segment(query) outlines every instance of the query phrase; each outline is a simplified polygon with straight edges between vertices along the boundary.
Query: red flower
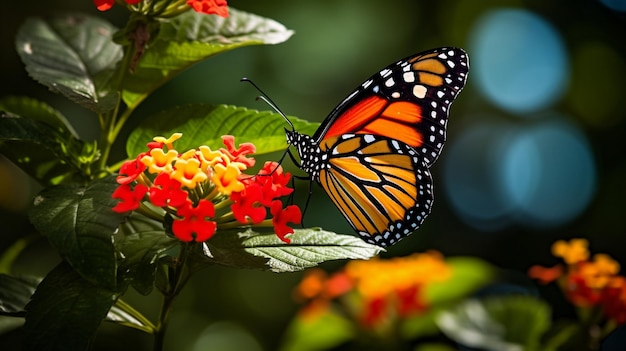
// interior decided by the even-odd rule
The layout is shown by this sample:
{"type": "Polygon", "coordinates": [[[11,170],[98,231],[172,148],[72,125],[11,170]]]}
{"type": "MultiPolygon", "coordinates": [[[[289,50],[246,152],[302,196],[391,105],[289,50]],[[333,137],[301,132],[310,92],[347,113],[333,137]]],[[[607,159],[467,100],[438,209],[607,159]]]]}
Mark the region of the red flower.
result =
{"type": "Polygon", "coordinates": [[[149,196],[150,200],[155,206],[162,207],[169,206],[178,207],[185,204],[188,196],[187,192],[181,189],[181,183],[175,179],[171,179],[169,173],[161,173],[154,179],[154,186],[151,187],[149,196]]]}
{"type": "Polygon", "coordinates": [[[600,301],[601,297],[600,291],[589,286],[583,276],[575,272],[570,274],[565,278],[563,289],[566,296],[574,305],[582,307],[595,305],[600,301]]]}
{"type": "Polygon", "coordinates": [[[297,206],[293,205],[288,206],[283,209],[282,204],[280,200],[276,200],[272,202],[270,209],[273,217],[272,220],[274,228],[275,233],[282,241],[286,243],[290,243],[290,239],[286,238],[286,235],[294,233],[294,231],[291,227],[287,226],[287,222],[288,223],[300,224],[302,219],[302,214],[300,210],[297,206]]]}
{"type": "Polygon", "coordinates": [[[398,299],[397,304],[398,314],[403,317],[419,312],[424,311],[428,306],[421,300],[420,295],[421,289],[421,285],[413,285],[396,291],[397,299],[398,299]]]}
{"type": "Polygon", "coordinates": [[[225,18],[229,17],[228,16],[228,9],[226,0],[187,0],[187,4],[191,7],[197,12],[207,14],[215,14],[225,18]]]}
{"type": "Polygon", "coordinates": [[[142,152],[138,157],[133,160],[130,160],[123,163],[120,169],[119,175],[117,176],[116,180],[118,184],[128,184],[135,180],[147,167],[139,160],[146,154],[142,152]]]}
{"type": "Polygon", "coordinates": [[[365,311],[362,321],[365,326],[370,327],[379,322],[385,316],[385,312],[387,307],[387,300],[383,297],[376,297],[366,302],[365,311]]]}
{"type": "Polygon", "coordinates": [[[201,242],[205,241],[212,237],[216,229],[216,223],[208,219],[213,217],[215,212],[213,203],[205,199],[201,199],[195,208],[190,201],[186,202],[182,207],[178,209],[177,214],[184,218],[174,220],[172,227],[172,230],[175,236],[180,240],[186,242],[194,241],[201,242]]]}
{"type": "MultiPolygon", "coordinates": [[[[94,0],[95,5],[99,11],[106,11],[112,8],[112,7],[115,3],[115,0],[94,0]]],[[[142,0],[125,0],[126,3],[130,5],[134,5],[140,2],[142,0]]]]}
{"type": "Polygon", "coordinates": [[[139,208],[141,201],[145,195],[148,191],[147,186],[141,184],[137,184],[134,188],[127,184],[123,184],[118,187],[112,194],[112,198],[122,200],[112,208],[113,212],[122,213],[134,210],[139,208]]]}
{"type": "MultiPolygon", "coordinates": [[[[249,154],[253,154],[256,150],[255,146],[251,143],[243,143],[239,145],[239,148],[235,148],[234,143],[234,136],[226,135],[222,137],[223,142],[227,149],[221,148],[220,151],[228,156],[231,162],[238,162],[250,167],[254,166],[255,162],[255,159],[244,157],[249,154]]],[[[227,1],[223,1],[225,5],[227,1]]]]}
{"type": "Polygon", "coordinates": [[[263,185],[263,190],[266,200],[266,206],[269,206],[271,201],[276,198],[289,195],[293,192],[292,188],[287,187],[290,177],[290,173],[284,173],[282,167],[277,163],[272,161],[268,161],[254,178],[256,182],[263,185]]]}
{"type": "Polygon", "coordinates": [[[266,208],[262,205],[263,197],[262,187],[255,183],[247,185],[243,192],[233,192],[230,197],[233,202],[231,209],[236,220],[243,224],[247,224],[249,219],[254,224],[259,223],[265,219],[267,212],[266,208]]]}
{"type": "Polygon", "coordinates": [[[626,279],[623,277],[616,277],[603,291],[602,302],[606,316],[615,320],[617,324],[622,324],[626,323],[626,279]]]}

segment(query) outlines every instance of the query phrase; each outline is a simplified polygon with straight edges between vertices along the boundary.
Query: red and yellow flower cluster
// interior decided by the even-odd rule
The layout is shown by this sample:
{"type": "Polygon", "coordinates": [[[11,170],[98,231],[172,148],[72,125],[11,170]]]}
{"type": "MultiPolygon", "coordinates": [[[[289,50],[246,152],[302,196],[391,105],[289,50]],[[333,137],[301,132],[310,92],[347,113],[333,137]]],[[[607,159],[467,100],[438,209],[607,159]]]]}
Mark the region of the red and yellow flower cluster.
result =
{"type": "Polygon", "coordinates": [[[279,198],[290,194],[294,190],[286,186],[290,179],[290,173],[284,173],[282,168],[277,162],[267,162],[256,175],[247,175],[242,172],[255,164],[255,160],[247,156],[257,151],[252,143],[244,143],[235,148],[234,136],[222,136],[225,147],[215,151],[205,146],[179,153],[172,144],[183,135],[176,132],[170,138],[156,137],[148,146],[149,150],[138,155],[135,159],[125,162],[121,167],[117,181],[119,186],[111,197],[121,200],[112,210],[121,213],[136,210],[155,218],[163,218],[164,213],[174,217],[171,231],[180,240],[202,242],[210,239],[219,228],[235,228],[248,225],[273,226],[278,237],[285,242],[291,241],[285,236],[294,232],[286,223],[301,223],[301,209],[293,205],[283,208],[279,198]],[[268,207],[273,218],[266,219],[268,207]]]}
{"type": "Polygon", "coordinates": [[[556,281],[563,291],[567,299],[577,307],[586,308],[601,308],[605,316],[619,324],[626,323],[626,278],[618,274],[621,266],[607,254],[595,254],[590,260],[590,254],[588,248],[588,241],[584,239],[573,239],[568,242],[561,240],[554,243],[552,247],[552,252],[554,256],[562,258],[565,264],[559,264],[553,267],[533,266],[529,269],[529,276],[545,284],[556,281]]]}
{"type": "Polygon", "coordinates": [[[366,261],[351,261],[340,271],[330,276],[320,269],[312,269],[308,270],[296,290],[296,297],[309,302],[304,311],[305,316],[314,315],[318,312],[326,311],[333,300],[351,300],[343,306],[352,309],[348,314],[358,316],[359,321],[364,327],[371,328],[392,324],[394,318],[404,318],[419,314],[429,307],[424,295],[424,290],[427,285],[434,282],[446,281],[451,277],[452,271],[439,252],[431,251],[424,253],[418,253],[405,257],[399,257],[386,260],[380,259],[374,259],[366,261]]]}
{"type": "MultiPolygon", "coordinates": [[[[225,0],[162,0],[161,8],[165,8],[169,6],[178,9],[185,3],[191,8],[198,13],[209,14],[215,14],[225,18],[229,17],[227,1],[225,0]]],[[[99,11],[107,11],[112,8],[116,1],[117,0],[94,0],[95,5],[99,11]]],[[[145,0],[124,0],[122,1],[128,5],[136,5],[145,0]]]]}

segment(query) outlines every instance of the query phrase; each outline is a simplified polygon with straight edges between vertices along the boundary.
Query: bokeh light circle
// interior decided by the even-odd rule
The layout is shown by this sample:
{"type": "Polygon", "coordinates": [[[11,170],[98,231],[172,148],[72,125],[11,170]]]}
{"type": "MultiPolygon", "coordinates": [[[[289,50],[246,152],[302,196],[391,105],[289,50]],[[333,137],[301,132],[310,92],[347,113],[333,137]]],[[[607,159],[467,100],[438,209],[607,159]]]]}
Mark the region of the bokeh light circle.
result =
{"type": "Polygon", "coordinates": [[[587,207],[594,193],[596,178],[595,162],[589,145],[585,137],[576,127],[565,121],[550,121],[527,128],[512,141],[507,150],[507,156],[501,166],[502,171],[503,189],[522,215],[518,218],[528,227],[547,227],[562,224],[576,217],[587,207]]]}
{"type": "Polygon", "coordinates": [[[532,228],[544,228],[562,225],[575,218],[588,206],[595,192],[596,178],[595,161],[590,147],[584,135],[572,124],[560,118],[544,114],[540,121],[530,124],[516,124],[504,122],[481,122],[467,129],[450,142],[445,158],[443,182],[446,194],[455,212],[466,224],[483,231],[494,231],[513,225],[520,225],[532,228]]]}
{"type": "Polygon", "coordinates": [[[478,19],[472,31],[469,51],[472,58],[472,66],[473,81],[487,98],[495,104],[511,113],[524,114],[541,109],[548,106],[561,97],[568,82],[568,67],[567,54],[560,35],[546,20],[531,12],[519,9],[500,9],[488,12],[478,19]]]}
{"type": "Polygon", "coordinates": [[[509,224],[509,215],[513,208],[513,204],[501,190],[497,172],[492,171],[494,164],[499,164],[504,156],[502,153],[503,147],[515,132],[511,127],[503,123],[488,123],[474,126],[468,129],[461,135],[449,142],[444,161],[444,187],[448,198],[453,208],[463,221],[481,230],[490,231],[501,229],[509,224]]]}
{"type": "Polygon", "coordinates": [[[626,1],[622,0],[600,0],[601,3],[607,7],[613,10],[622,12],[626,12],[626,1]]]}

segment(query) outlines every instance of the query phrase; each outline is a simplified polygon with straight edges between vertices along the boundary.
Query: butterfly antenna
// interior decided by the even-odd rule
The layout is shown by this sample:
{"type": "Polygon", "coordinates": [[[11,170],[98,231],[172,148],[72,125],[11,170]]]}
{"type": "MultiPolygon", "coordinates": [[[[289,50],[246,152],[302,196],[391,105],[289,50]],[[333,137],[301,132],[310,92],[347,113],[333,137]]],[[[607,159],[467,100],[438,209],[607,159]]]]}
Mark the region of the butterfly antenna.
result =
{"type": "Polygon", "coordinates": [[[291,121],[287,117],[280,109],[274,101],[261,89],[250,79],[246,77],[240,79],[241,82],[247,82],[251,84],[261,95],[257,96],[257,100],[262,100],[267,104],[275,111],[282,116],[289,125],[293,131],[295,128],[291,121]]]}

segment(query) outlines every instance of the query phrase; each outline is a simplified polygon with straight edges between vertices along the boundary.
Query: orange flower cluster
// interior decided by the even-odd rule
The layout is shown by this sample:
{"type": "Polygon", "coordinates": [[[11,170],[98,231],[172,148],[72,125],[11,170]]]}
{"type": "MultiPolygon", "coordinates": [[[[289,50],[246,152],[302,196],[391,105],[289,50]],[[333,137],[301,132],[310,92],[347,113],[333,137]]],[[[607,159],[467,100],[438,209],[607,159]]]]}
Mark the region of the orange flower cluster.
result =
{"type": "Polygon", "coordinates": [[[424,295],[424,289],[429,283],[448,280],[451,275],[451,269],[445,262],[441,254],[434,251],[423,253],[417,253],[410,256],[394,258],[386,260],[380,259],[374,259],[366,261],[351,261],[340,271],[330,276],[320,269],[309,269],[296,289],[296,297],[310,302],[304,312],[324,311],[331,301],[347,298],[355,298],[357,303],[350,303],[356,310],[350,311],[350,315],[357,315],[360,323],[366,327],[374,327],[398,317],[402,318],[417,314],[428,308],[424,295]]]}
{"type": "Polygon", "coordinates": [[[553,267],[533,266],[529,269],[529,276],[545,284],[557,281],[569,301],[576,306],[585,308],[590,307],[601,307],[606,317],[620,324],[626,323],[626,278],[618,274],[621,266],[607,254],[595,254],[590,260],[590,254],[588,250],[588,241],[584,239],[573,239],[568,242],[561,240],[554,243],[552,247],[553,255],[562,259],[565,264],[560,264],[553,267]]]}
{"type": "Polygon", "coordinates": [[[293,205],[283,208],[279,198],[290,194],[294,190],[287,186],[291,174],[284,173],[280,165],[274,162],[267,162],[257,175],[247,175],[242,172],[255,164],[255,159],[246,156],[256,151],[252,143],[244,143],[236,147],[233,136],[222,136],[225,147],[215,151],[204,145],[181,153],[174,149],[173,143],[183,136],[176,132],[170,138],[156,137],[148,146],[149,150],[141,153],[134,159],[124,163],[117,178],[119,186],[111,196],[120,201],[112,210],[121,213],[137,210],[156,218],[166,215],[173,218],[171,232],[180,240],[202,242],[211,238],[218,228],[235,228],[250,225],[265,226],[272,225],[279,238],[285,242],[290,242],[285,236],[294,232],[286,223],[301,223],[301,209],[293,205]],[[269,208],[273,218],[266,221],[269,208]]]}

